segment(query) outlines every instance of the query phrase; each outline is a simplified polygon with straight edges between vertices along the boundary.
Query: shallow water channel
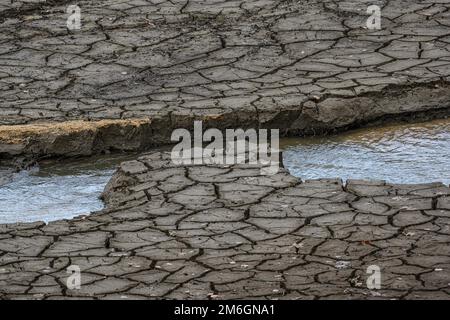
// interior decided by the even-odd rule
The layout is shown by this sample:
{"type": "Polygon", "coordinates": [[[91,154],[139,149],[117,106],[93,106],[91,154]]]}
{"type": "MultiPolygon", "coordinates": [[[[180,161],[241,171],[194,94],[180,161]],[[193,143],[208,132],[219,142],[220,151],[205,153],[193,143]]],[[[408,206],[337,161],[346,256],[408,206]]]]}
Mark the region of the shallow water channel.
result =
{"type": "Polygon", "coordinates": [[[284,164],[293,175],[306,179],[339,177],[345,179],[379,179],[394,183],[423,183],[439,181],[450,185],[450,119],[410,124],[394,124],[355,130],[333,136],[284,139],[281,143],[284,164]]]}
{"type": "MultiPolygon", "coordinates": [[[[280,144],[283,150],[284,165],[293,175],[306,179],[338,177],[345,179],[380,179],[395,183],[420,183],[440,181],[450,184],[450,119],[413,124],[394,124],[381,127],[372,127],[326,137],[296,138],[283,139],[280,144]]],[[[13,174],[8,178],[6,171],[0,171],[0,223],[6,223],[40,221],[49,221],[68,218],[102,209],[104,203],[98,198],[120,162],[136,158],[136,155],[109,155],[76,160],[57,162],[41,162],[39,167],[13,174]]]]}
{"type": "Polygon", "coordinates": [[[0,186],[0,223],[28,222],[37,221],[50,221],[70,218],[79,215],[102,209],[104,204],[99,197],[120,162],[137,157],[129,155],[116,155],[112,156],[103,156],[59,162],[42,162],[36,167],[13,174],[10,181],[0,186]]]}

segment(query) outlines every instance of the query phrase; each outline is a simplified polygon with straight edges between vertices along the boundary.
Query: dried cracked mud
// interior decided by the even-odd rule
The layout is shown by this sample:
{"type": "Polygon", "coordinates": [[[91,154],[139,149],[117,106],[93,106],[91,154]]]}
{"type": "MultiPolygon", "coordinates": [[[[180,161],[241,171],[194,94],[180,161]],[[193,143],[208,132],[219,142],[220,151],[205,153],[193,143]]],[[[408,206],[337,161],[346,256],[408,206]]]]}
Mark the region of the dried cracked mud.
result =
{"type": "MultiPolygon", "coordinates": [[[[365,30],[366,9],[373,1],[289,1],[275,0],[245,1],[168,1],[120,0],[78,1],[82,12],[82,30],[67,31],[65,10],[70,1],[0,1],[0,8],[0,157],[30,156],[85,155],[111,150],[136,150],[167,143],[173,128],[192,127],[193,119],[202,119],[208,128],[251,127],[279,128],[284,135],[320,133],[351,127],[379,119],[448,116],[450,108],[450,1],[374,1],[382,6],[383,30],[365,30]]],[[[392,185],[381,181],[299,180],[284,170],[273,176],[261,176],[259,166],[174,166],[165,153],[149,153],[134,161],[123,163],[104,191],[106,209],[87,216],[54,222],[0,225],[0,299],[120,298],[167,299],[218,299],[241,298],[298,299],[450,299],[450,188],[440,183],[417,185],[392,185]],[[82,284],[80,291],[66,288],[67,266],[80,265],[82,284]],[[381,290],[366,289],[367,266],[378,265],[382,273],[381,290]]]]}
{"type": "Polygon", "coordinates": [[[54,299],[74,297],[148,299],[224,299],[255,298],[286,299],[450,299],[450,188],[440,183],[417,185],[389,185],[382,181],[350,181],[344,186],[340,180],[321,180],[301,181],[283,170],[272,176],[261,175],[259,167],[247,165],[229,166],[174,166],[167,153],[152,153],[122,164],[105,190],[106,210],[71,220],[42,223],[0,225],[0,297],[11,299],[21,298],[54,299]],[[366,288],[367,268],[370,264],[380,266],[382,275],[381,290],[370,290],[366,288]],[[81,290],[71,290],[66,288],[66,267],[77,264],[81,269],[81,290]]]}
{"type": "Polygon", "coordinates": [[[28,155],[38,156],[91,154],[109,150],[143,149],[168,142],[173,128],[192,127],[193,119],[202,119],[209,128],[252,127],[280,128],[283,134],[313,134],[356,126],[381,118],[449,115],[450,87],[450,3],[446,1],[338,1],[316,0],[306,1],[278,0],[238,1],[196,0],[170,1],[120,0],[78,1],[81,10],[82,30],[68,30],[66,25],[68,0],[38,1],[16,1],[2,0],[0,5],[0,144],[3,156],[28,155]],[[382,30],[366,29],[367,6],[378,3],[382,8],[382,30]],[[64,121],[92,121],[105,119],[118,120],[100,128],[90,122],[74,131],[70,126],[61,132],[53,123],[64,121]],[[129,120],[137,118],[147,122],[136,124],[129,120]],[[25,125],[43,123],[38,128],[25,125]]]}

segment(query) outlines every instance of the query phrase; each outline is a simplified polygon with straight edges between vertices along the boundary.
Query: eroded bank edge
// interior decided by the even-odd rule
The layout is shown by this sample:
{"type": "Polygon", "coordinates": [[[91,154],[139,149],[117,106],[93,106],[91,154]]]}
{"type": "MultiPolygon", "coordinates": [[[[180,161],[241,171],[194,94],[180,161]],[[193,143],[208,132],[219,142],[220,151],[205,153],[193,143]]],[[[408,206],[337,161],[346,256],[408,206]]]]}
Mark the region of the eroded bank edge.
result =
{"type": "Polygon", "coordinates": [[[300,105],[285,105],[275,110],[271,109],[263,110],[253,108],[239,109],[220,114],[170,114],[130,119],[108,119],[93,121],[83,119],[60,122],[48,122],[19,125],[0,125],[0,159],[27,159],[23,163],[44,158],[86,156],[117,151],[127,152],[148,150],[155,147],[169,144],[172,131],[177,128],[184,128],[192,130],[194,120],[202,120],[205,128],[217,128],[223,130],[227,128],[279,128],[281,137],[329,134],[369,125],[386,123],[394,121],[419,121],[450,117],[450,83],[441,82],[407,86],[394,86],[377,93],[369,93],[356,97],[346,97],[326,96],[308,101],[300,105]]]}

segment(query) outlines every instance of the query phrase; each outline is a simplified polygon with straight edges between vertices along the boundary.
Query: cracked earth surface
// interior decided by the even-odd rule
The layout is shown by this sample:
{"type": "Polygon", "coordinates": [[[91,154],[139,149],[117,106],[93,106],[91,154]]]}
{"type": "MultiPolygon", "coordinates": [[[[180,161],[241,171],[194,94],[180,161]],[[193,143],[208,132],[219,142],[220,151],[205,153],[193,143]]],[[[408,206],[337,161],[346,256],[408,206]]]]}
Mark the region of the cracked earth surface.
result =
{"type": "MultiPolygon", "coordinates": [[[[82,30],[70,32],[66,28],[66,0],[32,1],[0,0],[0,155],[84,155],[111,149],[137,149],[167,142],[174,127],[191,127],[193,119],[202,119],[209,127],[279,127],[282,133],[306,134],[340,128],[395,114],[437,113],[448,115],[450,96],[450,1],[379,1],[383,9],[383,31],[364,30],[367,6],[378,1],[213,1],[118,0],[78,1],[82,11],[82,30]]],[[[440,183],[417,185],[391,185],[381,181],[350,181],[344,186],[340,180],[301,181],[283,170],[275,176],[260,176],[260,168],[248,166],[216,167],[177,167],[171,164],[166,154],[152,153],[122,165],[105,190],[106,209],[88,216],[56,222],[0,225],[0,297],[8,299],[109,298],[165,298],[212,299],[247,298],[306,299],[344,298],[361,299],[450,299],[450,188],[440,183]],[[65,286],[67,266],[75,264],[82,269],[82,289],[70,290],[65,286]],[[366,289],[367,266],[380,265],[382,273],[382,290],[366,289]]]]}
{"type": "Polygon", "coordinates": [[[167,153],[151,153],[132,161],[124,162],[107,186],[104,195],[107,206],[105,210],[75,219],[44,223],[0,225],[0,298],[20,298],[53,299],[74,297],[117,298],[220,299],[243,298],[298,299],[450,299],[450,188],[440,183],[417,185],[391,185],[381,181],[350,181],[344,186],[340,180],[320,180],[302,181],[283,170],[272,176],[261,175],[259,167],[247,165],[231,166],[174,166],[167,153]],[[66,268],[73,264],[81,266],[82,284],[80,291],[66,289],[66,268]],[[382,274],[380,290],[369,290],[366,286],[368,265],[379,265],[382,274]]]}
{"type": "Polygon", "coordinates": [[[203,119],[209,127],[280,127],[282,134],[309,134],[357,125],[380,117],[413,112],[448,111],[450,96],[450,1],[339,1],[317,0],[306,1],[278,0],[239,1],[197,0],[120,0],[78,1],[82,16],[82,30],[69,31],[66,26],[68,0],[30,1],[1,0],[0,5],[0,142],[3,154],[70,155],[89,154],[111,149],[137,149],[168,142],[172,128],[191,127],[193,119],[203,119]],[[365,29],[367,6],[378,3],[382,8],[382,31],[365,29]],[[75,120],[101,120],[119,120],[108,125],[82,124],[76,128],[56,126],[48,123],[75,120]],[[129,123],[125,119],[146,118],[146,124],[129,123]],[[46,122],[46,127],[16,126],[46,122]]]}

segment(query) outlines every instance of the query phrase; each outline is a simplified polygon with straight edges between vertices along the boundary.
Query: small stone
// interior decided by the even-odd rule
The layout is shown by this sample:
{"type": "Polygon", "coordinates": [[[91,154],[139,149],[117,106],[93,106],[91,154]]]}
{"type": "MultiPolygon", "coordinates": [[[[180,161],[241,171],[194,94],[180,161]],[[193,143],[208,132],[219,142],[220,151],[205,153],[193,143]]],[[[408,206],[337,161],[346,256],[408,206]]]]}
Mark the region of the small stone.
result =
{"type": "Polygon", "coordinates": [[[381,296],[382,294],[376,291],[370,291],[371,295],[374,296],[381,296]]]}
{"type": "Polygon", "coordinates": [[[110,255],[114,257],[120,257],[127,256],[131,253],[127,252],[112,252],[110,255]]]}
{"type": "Polygon", "coordinates": [[[351,263],[348,261],[338,261],[335,263],[335,267],[338,269],[344,269],[349,267],[351,263]]]}

